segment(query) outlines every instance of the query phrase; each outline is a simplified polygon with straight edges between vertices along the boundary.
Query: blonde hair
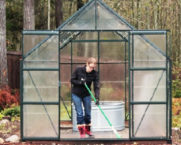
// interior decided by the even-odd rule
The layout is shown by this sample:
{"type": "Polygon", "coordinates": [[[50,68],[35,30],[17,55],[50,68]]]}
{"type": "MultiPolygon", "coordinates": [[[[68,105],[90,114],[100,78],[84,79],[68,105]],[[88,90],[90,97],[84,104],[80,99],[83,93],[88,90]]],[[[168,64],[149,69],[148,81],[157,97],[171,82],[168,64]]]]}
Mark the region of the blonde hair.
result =
{"type": "Polygon", "coordinates": [[[87,59],[87,64],[94,63],[98,62],[97,61],[96,58],[92,57],[91,57],[87,59]]]}

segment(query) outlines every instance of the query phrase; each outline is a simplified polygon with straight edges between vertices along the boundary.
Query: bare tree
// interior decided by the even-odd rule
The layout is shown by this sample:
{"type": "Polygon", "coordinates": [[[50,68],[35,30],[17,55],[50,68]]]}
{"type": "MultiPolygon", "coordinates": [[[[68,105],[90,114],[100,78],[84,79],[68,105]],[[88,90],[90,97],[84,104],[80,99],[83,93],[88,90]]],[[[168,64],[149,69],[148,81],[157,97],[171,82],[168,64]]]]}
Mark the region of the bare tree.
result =
{"type": "MultiPolygon", "coordinates": [[[[26,30],[34,30],[35,28],[35,21],[34,6],[34,0],[24,0],[24,14],[23,18],[24,20],[23,29],[26,30]]],[[[26,53],[34,47],[34,42],[35,44],[36,37],[24,37],[24,45],[27,47],[24,47],[24,52],[26,53]]]]}
{"type": "Polygon", "coordinates": [[[50,30],[50,13],[51,11],[50,0],[48,0],[48,30],[50,30]]]}
{"type": "Polygon", "coordinates": [[[1,87],[8,84],[8,75],[7,71],[8,73],[7,68],[7,57],[6,42],[6,17],[5,4],[5,0],[0,0],[0,85],[1,87]]]}
{"type": "Polygon", "coordinates": [[[34,7],[34,0],[24,0],[24,30],[34,30],[35,28],[35,22],[34,7]]]}
{"type": "Polygon", "coordinates": [[[63,16],[62,7],[62,0],[56,0],[55,3],[55,15],[56,19],[55,17],[56,21],[56,27],[60,26],[63,20],[63,16]]]}

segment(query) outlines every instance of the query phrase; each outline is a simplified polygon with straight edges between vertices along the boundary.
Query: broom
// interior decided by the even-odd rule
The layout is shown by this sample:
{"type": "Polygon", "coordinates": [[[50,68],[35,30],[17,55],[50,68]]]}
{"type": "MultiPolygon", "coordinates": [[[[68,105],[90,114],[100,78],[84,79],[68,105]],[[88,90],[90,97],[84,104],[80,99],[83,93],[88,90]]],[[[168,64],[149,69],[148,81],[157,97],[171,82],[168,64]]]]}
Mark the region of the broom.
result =
{"type": "MultiPolygon", "coordinates": [[[[115,129],[110,121],[104,112],[101,108],[100,105],[97,105],[97,106],[106,120],[114,133],[115,134],[117,138],[121,138],[116,129],[115,129]]],[[[86,88],[90,94],[94,102],[96,103],[96,100],[94,96],[88,87],[86,83],[84,83],[84,84],[86,88]]]]}

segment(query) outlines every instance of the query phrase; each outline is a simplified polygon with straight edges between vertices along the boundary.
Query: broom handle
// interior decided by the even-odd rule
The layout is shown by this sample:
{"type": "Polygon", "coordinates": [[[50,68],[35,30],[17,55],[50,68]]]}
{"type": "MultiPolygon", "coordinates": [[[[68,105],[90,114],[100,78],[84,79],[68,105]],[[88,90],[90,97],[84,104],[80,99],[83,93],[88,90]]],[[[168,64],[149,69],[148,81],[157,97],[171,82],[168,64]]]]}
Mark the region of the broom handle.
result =
{"type": "MultiPolygon", "coordinates": [[[[116,130],[113,126],[112,124],[104,112],[101,108],[100,105],[97,105],[99,109],[105,118],[111,128],[117,137],[117,138],[121,138],[117,131],[116,130]]],[[[90,94],[94,102],[96,103],[96,100],[94,96],[88,87],[86,83],[84,84],[86,88],[90,94]]]]}

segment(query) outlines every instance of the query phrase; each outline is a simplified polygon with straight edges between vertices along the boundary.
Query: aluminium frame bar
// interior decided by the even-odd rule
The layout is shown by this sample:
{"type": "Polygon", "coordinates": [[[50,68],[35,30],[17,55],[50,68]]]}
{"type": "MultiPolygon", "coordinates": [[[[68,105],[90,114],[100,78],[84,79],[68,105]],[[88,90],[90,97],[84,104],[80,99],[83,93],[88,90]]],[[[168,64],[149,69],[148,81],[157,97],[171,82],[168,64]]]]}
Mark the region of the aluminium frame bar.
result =
{"type": "MultiPolygon", "coordinates": [[[[23,105],[24,97],[23,99],[24,85],[24,79],[23,75],[24,77],[23,68],[23,57],[20,61],[20,116],[21,114],[20,119],[21,119],[20,124],[21,128],[20,131],[21,135],[21,139],[23,139],[24,130],[23,129],[24,123],[23,125],[24,120],[23,105]]],[[[22,43],[21,41],[22,50],[21,51],[23,55],[24,53],[24,35],[22,35],[22,43]]]]}
{"type": "MultiPolygon", "coordinates": [[[[59,109],[58,114],[58,122],[59,120],[58,127],[58,137],[59,141],[60,139],[61,133],[60,135],[61,131],[60,133],[60,127],[61,113],[61,103],[60,99],[64,99],[62,98],[60,92],[61,94],[61,80],[60,65],[61,61],[59,60],[61,59],[60,56],[60,44],[59,46],[60,42],[60,33],[59,31],[58,40],[58,49],[57,47],[58,51],[58,55],[57,53],[58,57],[58,103],[59,101],[58,107],[58,111],[59,109]]],[[[64,101],[63,102],[64,104],[64,101]]]]}
{"type": "Polygon", "coordinates": [[[131,119],[133,119],[131,113],[132,115],[132,105],[130,103],[132,101],[131,96],[131,86],[130,88],[131,84],[131,71],[129,71],[131,67],[131,62],[130,61],[131,55],[130,54],[131,50],[131,46],[130,41],[131,40],[130,36],[131,36],[130,32],[128,32],[128,71],[129,75],[128,80],[129,92],[128,93],[129,101],[128,105],[129,104],[129,140],[131,140],[131,137],[133,133],[131,131],[133,130],[131,129],[132,127],[131,119]]]}
{"type": "MultiPolygon", "coordinates": [[[[24,83],[23,79],[24,81],[23,69],[22,71],[23,65],[23,61],[21,58],[20,63],[20,115],[21,121],[20,122],[21,130],[20,128],[21,135],[21,139],[23,139],[24,130],[23,129],[24,123],[23,125],[24,120],[24,116],[23,111],[24,110],[23,107],[23,99],[24,101],[23,96],[24,89],[23,85],[24,87],[23,81],[24,83]]],[[[22,47],[24,46],[23,44],[22,47]]]]}
{"type": "Polygon", "coordinates": [[[55,30],[23,30],[22,33],[24,35],[59,35],[59,31],[55,30]]]}
{"type": "Polygon", "coordinates": [[[97,30],[97,19],[98,15],[97,10],[98,12],[97,5],[97,0],[95,0],[95,4],[94,2],[95,6],[95,30],[97,30]]]}
{"type": "Polygon", "coordinates": [[[125,121],[127,117],[127,115],[126,117],[127,111],[127,92],[126,94],[127,88],[126,86],[127,82],[127,77],[126,79],[127,75],[126,70],[127,69],[126,65],[127,59],[127,52],[126,54],[127,50],[126,52],[127,48],[126,41],[124,44],[124,49],[125,47],[124,51],[124,55],[125,53],[124,58],[124,63],[125,67],[124,70],[125,68],[124,73],[124,82],[125,80],[124,87],[124,91],[125,101],[124,99],[125,103],[125,121]]]}
{"type": "Polygon", "coordinates": [[[68,30],[64,29],[60,29],[62,30],[56,30],[54,31],[68,32],[74,32],[72,31],[79,32],[120,32],[118,31],[123,32],[128,32],[133,30],[125,29],[126,30],[118,29],[96,29],[98,30],[90,29],[83,29],[85,30],[77,29],[66,29],[68,30]]]}
{"type": "Polygon", "coordinates": [[[89,43],[92,42],[99,42],[97,41],[102,42],[125,42],[125,40],[72,40],[72,42],[76,42],[80,43],[81,42],[86,42],[84,43],[89,42],[89,43]]]}
{"type": "Polygon", "coordinates": [[[137,141],[153,141],[164,140],[171,141],[169,139],[164,136],[159,136],[161,137],[132,137],[131,141],[132,140],[137,141]]]}
{"type": "Polygon", "coordinates": [[[144,67],[142,68],[130,68],[130,71],[155,71],[166,70],[166,68],[162,67],[157,67],[153,68],[149,67],[148,68],[144,67]]]}
{"type": "MultiPolygon", "coordinates": [[[[167,100],[166,109],[166,135],[167,139],[169,135],[168,126],[168,109],[169,105],[168,96],[168,90],[169,92],[168,85],[168,81],[169,77],[164,78],[166,79],[166,102],[167,100]]],[[[168,41],[167,32],[165,33],[166,37],[166,43],[165,41],[166,45],[165,43],[166,47],[166,62],[165,67],[167,68],[166,71],[166,76],[170,76],[168,74],[168,60],[167,62],[168,54],[168,48],[167,44],[168,46],[167,41],[168,41]]]]}
{"type": "MultiPolygon", "coordinates": [[[[126,61],[123,61],[119,62],[100,62],[96,64],[123,64],[127,63],[127,61],[125,62],[126,61]]],[[[78,63],[78,62],[73,63],[65,62],[60,63],[66,65],[74,64],[81,65],[86,63],[80,63],[82,62],[78,63]]]]}
{"type": "MultiPolygon", "coordinates": [[[[169,49],[169,46],[171,47],[171,42],[170,44],[168,47],[168,42],[170,42],[169,40],[170,40],[168,35],[168,31],[166,34],[167,41],[166,42],[166,46],[167,62],[166,64],[167,68],[167,75],[168,77],[166,78],[167,86],[167,97],[168,105],[167,103],[168,108],[167,108],[168,110],[167,115],[168,113],[167,120],[168,118],[167,126],[168,134],[167,132],[167,137],[170,138],[171,141],[172,131],[172,104],[171,106],[172,102],[172,61],[169,57],[169,55],[172,53],[168,51],[172,49],[169,49]]],[[[171,39],[171,36],[170,37],[171,39]]]]}
{"type": "Polygon", "coordinates": [[[58,105],[60,103],[58,102],[53,101],[55,102],[48,101],[50,102],[46,101],[43,101],[39,102],[41,101],[34,102],[30,101],[26,101],[22,103],[25,105],[58,105]]]}
{"type": "MultiPolygon", "coordinates": [[[[73,72],[73,58],[72,60],[73,56],[73,44],[71,40],[71,49],[70,54],[71,52],[70,56],[71,54],[71,65],[70,70],[71,68],[70,72],[71,70],[71,76],[73,72]]],[[[72,96],[72,83],[71,86],[70,96],[71,100],[71,105],[73,103],[72,96]]],[[[71,108],[71,119],[72,121],[73,111],[72,106],[71,108]]]]}
{"type": "Polygon", "coordinates": [[[56,68],[23,68],[23,71],[58,71],[60,69],[56,68]]]}
{"type": "MultiPolygon", "coordinates": [[[[131,39],[132,37],[131,41],[132,43],[131,52],[131,66],[130,71],[132,67],[133,69],[134,67],[134,36],[131,32],[131,37],[132,35],[131,39]]],[[[131,86],[132,90],[131,99],[133,102],[134,98],[134,71],[131,71],[132,75],[132,82],[131,86]]],[[[133,108],[132,110],[132,135],[134,138],[135,133],[134,135],[134,110],[133,108]]],[[[132,109],[133,107],[133,106],[132,104],[132,109]]]]}
{"type": "Polygon", "coordinates": [[[169,124],[170,122],[169,126],[170,127],[169,130],[170,135],[169,133],[169,138],[171,141],[172,133],[172,62],[173,61],[169,60],[170,64],[169,71],[169,76],[170,80],[169,81],[170,91],[169,98],[170,96],[169,101],[170,105],[168,106],[170,107],[169,114],[169,120],[170,118],[169,124]]]}
{"type": "Polygon", "coordinates": [[[98,58],[98,62],[97,60],[98,64],[98,74],[100,77],[100,40],[99,42],[100,38],[100,32],[98,30],[97,34],[98,36],[97,49],[98,57],[97,55],[98,58]]]}
{"type": "Polygon", "coordinates": [[[168,43],[169,41],[170,43],[171,35],[169,38],[168,33],[169,32],[170,32],[169,30],[166,34],[166,40],[167,38],[166,44],[166,48],[167,60],[166,64],[167,70],[167,75],[168,77],[166,78],[167,88],[167,103],[168,101],[167,108],[168,109],[167,112],[168,110],[167,115],[168,113],[167,120],[168,118],[167,127],[168,132],[167,134],[168,136],[166,137],[170,138],[171,141],[172,131],[172,61],[169,56],[171,55],[171,42],[169,46],[168,43]],[[170,46],[170,50],[169,48],[170,46]]]}
{"type": "Polygon", "coordinates": [[[166,106],[167,102],[168,101],[156,101],[158,102],[154,101],[131,101],[130,104],[133,105],[148,105],[149,104],[150,105],[155,104],[159,105],[160,104],[165,104],[166,106]]]}

